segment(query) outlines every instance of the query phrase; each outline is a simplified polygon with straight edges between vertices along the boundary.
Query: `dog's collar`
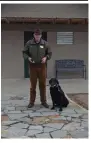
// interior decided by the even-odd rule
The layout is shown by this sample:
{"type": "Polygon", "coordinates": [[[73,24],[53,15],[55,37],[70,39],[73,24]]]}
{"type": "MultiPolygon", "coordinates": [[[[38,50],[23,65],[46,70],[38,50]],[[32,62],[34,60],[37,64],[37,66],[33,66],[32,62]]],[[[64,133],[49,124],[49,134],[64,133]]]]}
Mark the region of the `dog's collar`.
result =
{"type": "Polygon", "coordinates": [[[56,85],[50,86],[51,87],[58,87],[58,84],[54,84],[56,85]]]}
{"type": "Polygon", "coordinates": [[[59,92],[60,92],[60,88],[58,84],[55,85],[50,87],[57,87],[59,92]]]}

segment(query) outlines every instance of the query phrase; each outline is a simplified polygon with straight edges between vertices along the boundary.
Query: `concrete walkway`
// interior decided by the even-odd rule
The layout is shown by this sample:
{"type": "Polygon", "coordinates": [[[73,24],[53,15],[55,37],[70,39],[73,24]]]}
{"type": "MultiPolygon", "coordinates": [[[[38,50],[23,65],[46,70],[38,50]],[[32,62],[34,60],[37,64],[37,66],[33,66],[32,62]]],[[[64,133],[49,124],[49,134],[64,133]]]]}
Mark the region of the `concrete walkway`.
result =
{"type": "MultiPolygon", "coordinates": [[[[58,109],[54,110],[50,110],[51,106],[51,101],[49,93],[49,86],[47,86],[47,97],[48,103],[50,106],[49,110],[45,108],[40,105],[40,100],[38,86],[37,87],[37,92],[35,105],[32,109],[28,109],[27,107],[29,100],[29,80],[22,80],[16,79],[18,80],[2,80],[2,89],[1,100],[2,98],[1,105],[2,115],[1,120],[2,118],[1,127],[1,134],[2,138],[52,138],[88,138],[88,111],[80,107],[76,104],[74,102],[70,102],[69,106],[66,108],[64,108],[62,112],[59,112],[58,109]]],[[[87,85],[87,81],[84,80],[84,83],[80,81],[74,80],[61,80],[63,81],[60,81],[61,86],[64,88],[65,92],[69,91],[71,93],[77,92],[77,90],[79,90],[78,92],[83,93],[83,92],[87,93],[86,89],[88,89],[87,85]],[[81,85],[81,89],[77,84],[81,85]],[[80,88],[79,89],[75,88],[78,86],[80,88]],[[72,87],[74,87],[74,91],[73,89],[72,87]],[[74,81],[74,85],[73,82],[73,81],[74,81]]]]}

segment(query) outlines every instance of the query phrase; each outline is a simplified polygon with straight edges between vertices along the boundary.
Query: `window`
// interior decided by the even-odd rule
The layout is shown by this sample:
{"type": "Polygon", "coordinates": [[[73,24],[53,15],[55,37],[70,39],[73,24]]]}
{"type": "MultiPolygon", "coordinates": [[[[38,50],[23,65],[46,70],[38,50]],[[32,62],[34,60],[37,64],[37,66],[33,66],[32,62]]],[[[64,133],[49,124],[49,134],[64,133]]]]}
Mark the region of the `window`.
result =
{"type": "Polygon", "coordinates": [[[73,44],[73,32],[57,32],[57,44],[73,44]]]}

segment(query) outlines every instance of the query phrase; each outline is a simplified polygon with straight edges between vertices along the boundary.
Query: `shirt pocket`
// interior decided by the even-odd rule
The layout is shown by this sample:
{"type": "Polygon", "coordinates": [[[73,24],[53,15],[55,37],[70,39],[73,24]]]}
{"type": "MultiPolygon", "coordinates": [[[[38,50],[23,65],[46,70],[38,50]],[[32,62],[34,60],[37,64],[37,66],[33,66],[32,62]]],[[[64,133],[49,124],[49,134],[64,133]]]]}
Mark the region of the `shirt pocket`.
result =
{"type": "Polygon", "coordinates": [[[36,54],[37,50],[36,45],[30,45],[29,48],[29,52],[31,55],[32,56],[36,54]]]}

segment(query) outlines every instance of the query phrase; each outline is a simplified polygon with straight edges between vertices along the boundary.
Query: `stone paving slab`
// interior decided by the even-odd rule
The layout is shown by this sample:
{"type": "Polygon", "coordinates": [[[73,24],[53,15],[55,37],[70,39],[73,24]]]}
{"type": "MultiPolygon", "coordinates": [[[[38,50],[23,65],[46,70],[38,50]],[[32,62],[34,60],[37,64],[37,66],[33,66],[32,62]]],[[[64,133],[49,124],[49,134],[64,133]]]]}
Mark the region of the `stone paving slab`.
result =
{"type": "MultiPolygon", "coordinates": [[[[1,98],[2,101],[6,101],[10,99],[10,94],[8,95],[7,93],[6,97],[4,94],[1,98]]],[[[11,94],[11,96],[12,96],[12,95],[11,94]]]]}
{"type": "Polygon", "coordinates": [[[21,111],[27,110],[27,106],[22,106],[18,105],[17,107],[16,105],[16,110],[20,110],[21,111]]]}
{"type": "Polygon", "coordinates": [[[54,124],[51,123],[47,124],[42,125],[46,127],[51,127],[57,129],[61,129],[62,128],[64,124],[62,123],[58,124],[60,123],[56,123],[54,124]]]}
{"type": "Polygon", "coordinates": [[[88,119],[81,119],[81,121],[88,122],[88,119]]]}
{"type": "Polygon", "coordinates": [[[35,126],[31,125],[29,128],[29,130],[38,130],[43,131],[43,127],[38,125],[39,126],[35,126]]]}
{"type": "Polygon", "coordinates": [[[39,138],[51,138],[49,133],[40,133],[42,134],[37,134],[36,137],[39,138]]]}
{"type": "Polygon", "coordinates": [[[32,124],[32,119],[31,119],[27,117],[24,117],[16,120],[19,122],[21,122],[29,124],[29,125],[32,124]]]}
{"type": "Polygon", "coordinates": [[[81,119],[77,118],[72,118],[73,123],[74,122],[76,122],[80,123],[81,121],[81,119]]]}
{"type": "Polygon", "coordinates": [[[42,131],[40,130],[28,130],[28,131],[25,135],[29,137],[30,136],[37,135],[35,134],[42,133],[42,131]]]}
{"type": "Polygon", "coordinates": [[[14,111],[15,109],[15,107],[9,106],[11,107],[6,107],[5,109],[10,111],[14,111]]]}
{"type": "Polygon", "coordinates": [[[76,113],[74,109],[72,109],[64,108],[62,112],[63,114],[67,114],[65,113],[70,114],[75,114],[76,113]]]}
{"type": "Polygon", "coordinates": [[[51,112],[53,111],[47,108],[39,108],[41,109],[37,110],[37,112],[51,112]]]}
{"type": "Polygon", "coordinates": [[[60,115],[56,112],[41,112],[43,116],[56,115],[60,115]]]}
{"type": "MultiPolygon", "coordinates": [[[[83,109],[76,105],[72,103],[71,102],[67,108],[63,108],[63,111],[61,112],[58,111],[58,109],[53,110],[49,109],[51,108],[47,109],[40,105],[40,101],[39,103],[40,98],[37,98],[38,101],[37,102],[33,108],[29,109],[27,107],[29,101],[28,100],[26,101],[27,98],[22,97],[24,99],[14,100],[7,101],[9,102],[3,101],[2,109],[3,107],[2,113],[1,132],[2,130],[1,134],[2,138],[77,138],[85,136],[87,137],[88,131],[88,111],[83,109]],[[5,115],[5,118],[2,116],[5,115]]],[[[48,99],[48,103],[50,106],[51,107],[52,106],[51,101],[51,99],[48,99]]],[[[14,98],[17,99],[19,98],[14,98]]]]}
{"type": "Polygon", "coordinates": [[[23,112],[19,111],[8,111],[8,114],[21,114],[23,112]]]}
{"type": "Polygon", "coordinates": [[[44,132],[47,133],[57,130],[57,129],[50,127],[44,127],[44,132]]]}
{"type": "Polygon", "coordinates": [[[31,110],[24,110],[23,113],[27,113],[30,114],[34,112],[31,110]]]}
{"type": "Polygon", "coordinates": [[[70,117],[66,117],[67,121],[72,121],[72,118],[70,117]]]}
{"type": "Polygon", "coordinates": [[[81,126],[86,127],[88,127],[88,122],[86,122],[82,121],[81,124],[81,126]]]}
{"type": "Polygon", "coordinates": [[[67,120],[67,118],[63,116],[58,117],[52,118],[54,120],[67,120]]]}
{"type": "Polygon", "coordinates": [[[2,124],[4,126],[10,125],[20,122],[18,121],[2,121],[1,125],[2,124]]]}
{"type": "Polygon", "coordinates": [[[4,115],[5,114],[2,110],[1,113],[1,115],[4,115]]]}
{"type": "Polygon", "coordinates": [[[20,118],[28,116],[28,114],[27,114],[21,113],[23,114],[8,114],[8,115],[10,119],[11,120],[20,119],[20,118]]]}
{"type": "Polygon", "coordinates": [[[14,105],[22,106],[27,105],[24,101],[20,100],[8,100],[6,101],[2,101],[2,104],[5,105],[9,105],[16,106],[14,105]]]}
{"type": "Polygon", "coordinates": [[[65,138],[67,135],[68,134],[67,131],[63,131],[59,130],[57,131],[55,131],[51,133],[52,138],[65,138]]]}
{"type": "Polygon", "coordinates": [[[7,115],[8,111],[6,108],[3,112],[4,112],[5,115],[6,113],[7,115]]]}
{"type": "Polygon", "coordinates": [[[75,112],[80,114],[84,114],[87,113],[87,110],[83,109],[85,110],[79,109],[75,109],[75,112]]]}
{"type": "Polygon", "coordinates": [[[72,122],[68,124],[63,127],[62,130],[71,131],[73,131],[79,128],[80,127],[80,123],[79,123],[72,122]]]}
{"type": "Polygon", "coordinates": [[[67,117],[71,117],[78,118],[81,116],[83,115],[81,114],[74,114],[68,113],[70,114],[66,113],[61,113],[60,115],[67,117]]]}
{"type": "Polygon", "coordinates": [[[7,106],[11,106],[12,104],[12,102],[8,100],[2,100],[1,105],[1,106],[6,105],[7,106]]]}
{"type": "Polygon", "coordinates": [[[17,123],[12,125],[11,126],[11,127],[15,127],[21,129],[25,129],[29,127],[29,125],[25,123],[17,123]]]}
{"type": "Polygon", "coordinates": [[[88,138],[88,132],[86,131],[81,131],[78,130],[70,132],[71,136],[73,137],[71,138],[88,138]]]}
{"type": "Polygon", "coordinates": [[[82,115],[81,118],[84,119],[88,119],[88,114],[86,113],[82,115]]]}
{"type": "Polygon", "coordinates": [[[2,125],[1,127],[1,131],[4,130],[8,129],[10,127],[2,125]]]}
{"type": "Polygon", "coordinates": [[[27,130],[25,129],[21,129],[13,127],[8,128],[10,129],[4,130],[1,131],[2,135],[0,136],[7,138],[21,138],[21,136],[24,136],[27,130]]]}
{"type": "Polygon", "coordinates": [[[37,117],[44,116],[40,113],[35,112],[33,113],[29,113],[29,116],[32,117],[37,117]]]}
{"type": "Polygon", "coordinates": [[[5,106],[1,106],[1,111],[3,112],[5,108],[5,106]]]}

